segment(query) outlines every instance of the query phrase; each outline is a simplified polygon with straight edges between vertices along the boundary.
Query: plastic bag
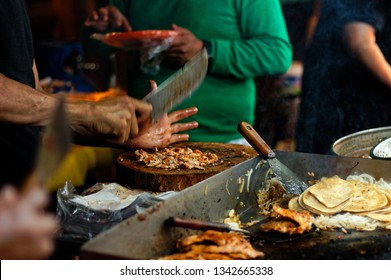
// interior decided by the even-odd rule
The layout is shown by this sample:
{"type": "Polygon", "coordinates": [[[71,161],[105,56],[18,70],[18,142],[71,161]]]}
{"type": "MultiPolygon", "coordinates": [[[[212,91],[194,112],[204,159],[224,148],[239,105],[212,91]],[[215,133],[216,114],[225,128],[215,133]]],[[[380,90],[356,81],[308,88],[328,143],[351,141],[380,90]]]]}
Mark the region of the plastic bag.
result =
{"type": "Polygon", "coordinates": [[[168,49],[171,45],[173,41],[174,37],[169,37],[159,42],[151,40],[152,41],[145,41],[142,45],[140,51],[140,68],[145,74],[156,75],[160,69],[160,65],[164,58],[164,51],[168,49]]]}
{"type": "Polygon", "coordinates": [[[172,45],[174,38],[177,34],[177,32],[173,30],[138,30],[140,31],[124,32],[117,32],[105,34],[93,33],[90,38],[98,40],[113,47],[119,48],[125,50],[140,50],[140,68],[145,74],[156,75],[160,69],[160,65],[164,58],[164,51],[168,49],[172,45]]]}
{"type": "Polygon", "coordinates": [[[105,184],[99,183],[88,189],[90,193],[79,195],[70,181],[67,181],[63,187],[57,191],[57,215],[61,222],[61,228],[58,237],[61,240],[77,242],[78,241],[83,242],[90,239],[124,220],[136,214],[142,213],[148,208],[165,199],[170,196],[175,194],[174,191],[162,193],[156,195],[142,190],[130,190],[116,183],[105,184]]]}

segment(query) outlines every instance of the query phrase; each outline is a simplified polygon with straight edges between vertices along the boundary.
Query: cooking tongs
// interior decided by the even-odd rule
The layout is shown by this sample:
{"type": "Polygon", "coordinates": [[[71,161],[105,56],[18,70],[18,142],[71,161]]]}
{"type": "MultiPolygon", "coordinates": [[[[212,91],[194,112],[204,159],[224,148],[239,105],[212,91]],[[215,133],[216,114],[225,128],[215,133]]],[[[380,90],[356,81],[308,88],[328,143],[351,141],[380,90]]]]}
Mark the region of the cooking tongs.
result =
{"type": "Polygon", "coordinates": [[[298,176],[276,158],[276,154],[274,152],[256,131],[251,125],[245,122],[241,122],[238,126],[238,130],[243,136],[259,154],[262,157],[268,161],[268,163],[272,170],[274,175],[279,181],[286,191],[286,192],[290,194],[297,195],[301,194],[304,190],[308,188],[308,185],[297,177],[298,176]]]}

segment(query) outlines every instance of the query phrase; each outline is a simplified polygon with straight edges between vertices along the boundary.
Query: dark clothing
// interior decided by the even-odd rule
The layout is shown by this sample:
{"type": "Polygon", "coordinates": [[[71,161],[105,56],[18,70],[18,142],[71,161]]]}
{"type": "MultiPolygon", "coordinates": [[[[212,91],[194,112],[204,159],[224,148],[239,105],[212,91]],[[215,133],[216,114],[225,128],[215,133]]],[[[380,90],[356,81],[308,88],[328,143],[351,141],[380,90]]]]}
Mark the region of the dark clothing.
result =
{"type": "Polygon", "coordinates": [[[343,27],[346,23],[357,21],[368,23],[375,28],[377,41],[387,60],[391,63],[391,39],[390,32],[391,24],[390,20],[391,12],[389,0],[378,1],[358,0],[328,0],[322,2],[321,15],[313,40],[306,53],[304,63],[304,72],[302,82],[302,96],[299,119],[297,126],[297,150],[302,152],[321,153],[331,153],[332,143],[340,137],[365,129],[391,125],[391,91],[384,85],[359,61],[351,56],[343,43],[342,35],[343,27]]]}
{"type": "MultiPolygon", "coordinates": [[[[32,70],[34,57],[32,36],[26,4],[24,0],[0,0],[0,73],[9,78],[30,86],[35,88],[34,74],[32,70]]],[[[39,144],[39,127],[21,126],[8,124],[0,122],[0,153],[1,157],[0,164],[0,187],[6,183],[11,183],[17,186],[21,184],[31,170],[35,159],[36,150],[39,144]]],[[[5,90],[0,88],[0,95],[5,90]]]]}
{"type": "Polygon", "coordinates": [[[280,1],[281,3],[283,13],[286,23],[288,34],[292,45],[293,55],[293,60],[297,60],[302,61],[304,57],[305,53],[305,49],[307,28],[308,21],[313,13],[313,9],[314,1],[310,0],[304,0],[300,1],[280,1]]]}

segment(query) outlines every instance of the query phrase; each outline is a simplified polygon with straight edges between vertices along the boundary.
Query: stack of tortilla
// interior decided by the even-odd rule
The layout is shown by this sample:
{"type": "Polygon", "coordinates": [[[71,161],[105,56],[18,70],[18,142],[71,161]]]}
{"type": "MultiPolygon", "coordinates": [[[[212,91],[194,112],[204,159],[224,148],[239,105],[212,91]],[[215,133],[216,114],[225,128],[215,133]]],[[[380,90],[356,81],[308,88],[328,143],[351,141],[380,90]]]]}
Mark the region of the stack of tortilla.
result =
{"type": "Polygon", "coordinates": [[[365,216],[383,223],[385,227],[391,224],[391,191],[377,187],[377,185],[354,180],[344,180],[336,176],[327,178],[323,178],[317,183],[305,190],[302,194],[291,199],[289,203],[289,208],[293,210],[300,211],[305,210],[318,215],[332,215],[345,212],[355,215],[365,216]]]}

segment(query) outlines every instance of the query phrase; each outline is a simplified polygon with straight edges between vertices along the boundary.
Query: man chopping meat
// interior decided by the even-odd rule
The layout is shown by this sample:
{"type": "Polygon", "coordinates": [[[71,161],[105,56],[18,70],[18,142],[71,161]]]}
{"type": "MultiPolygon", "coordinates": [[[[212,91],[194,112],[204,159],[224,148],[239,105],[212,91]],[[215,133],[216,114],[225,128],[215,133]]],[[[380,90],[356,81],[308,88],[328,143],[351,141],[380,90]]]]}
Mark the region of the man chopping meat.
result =
{"type": "MultiPolygon", "coordinates": [[[[46,125],[49,117],[57,104],[57,96],[45,93],[40,89],[34,59],[33,40],[29,22],[26,2],[22,0],[0,0],[0,127],[1,131],[0,140],[0,152],[2,156],[0,163],[0,188],[7,183],[20,188],[34,167],[37,149],[41,141],[40,127],[46,125]]],[[[152,108],[150,104],[141,101],[127,96],[119,96],[97,102],[67,100],[66,104],[69,124],[74,133],[93,144],[98,136],[108,145],[118,144],[128,146],[139,144],[132,142],[151,133],[160,125],[166,133],[156,140],[161,144],[187,138],[173,138],[177,132],[196,127],[196,123],[173,127],[171,123],[196,113],[197,109],[179,111],[174,115],[165,116],[156,124],[151,126],[149,120],[152,108]]],[[[23,228],[25,234],[31,230],[43,238],[43,244],[51,243],[55,221],[48,218],[46,226],[39,227],[35,223],[42,219],[45,206],[45,195],[39,187],[27,193],[20,194],[13,190],[1,194],[0,201],[0,251],[2,258],[28,258],[25,254],[29,248],[17,255],[10,256],[2,253],[10,252],[10,248],[2,252],[3,244],[9,244],[7,237],[18,237],[23,228]],[[30,210],[37,211],[37,215],[33,214],[30,210]],[[8,219],[13,216],[19,219],[8,219]],[[4,229],[15,229],[10,232],[4,229]],[[10,216],[6,213],[15,213],[10,216]],[[22,223],[13,227],[17,223],[22,223]]],[[[50,247],[45,244],[45,248],[36,248],[36,257],[43,257],[49,253],[50,247]]],[[[39,245],[35,241],[32,245],[39,245]]]]}

